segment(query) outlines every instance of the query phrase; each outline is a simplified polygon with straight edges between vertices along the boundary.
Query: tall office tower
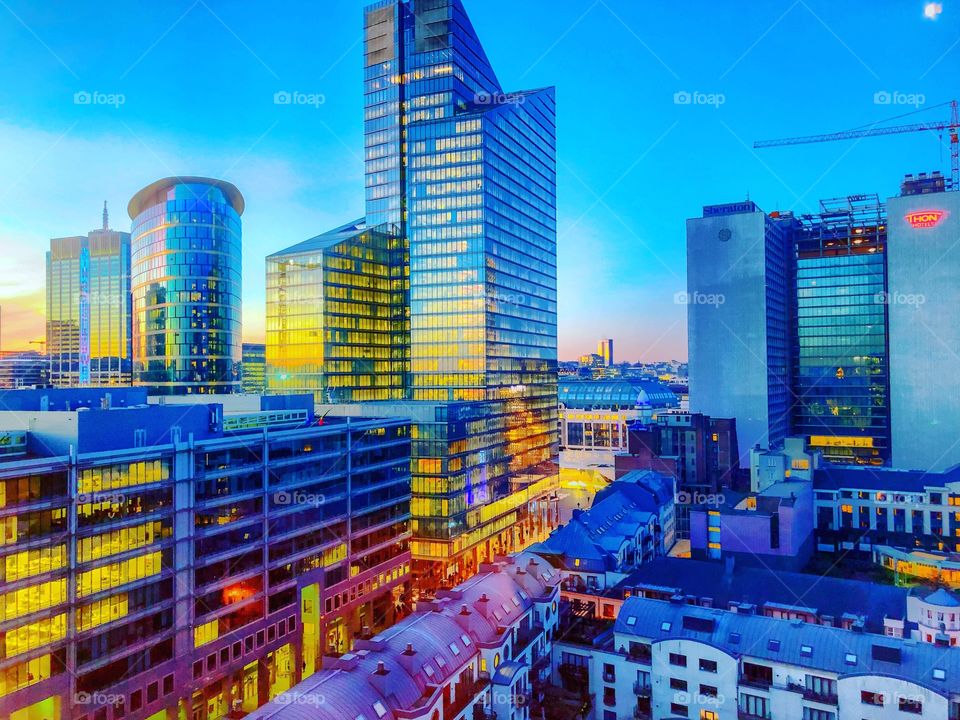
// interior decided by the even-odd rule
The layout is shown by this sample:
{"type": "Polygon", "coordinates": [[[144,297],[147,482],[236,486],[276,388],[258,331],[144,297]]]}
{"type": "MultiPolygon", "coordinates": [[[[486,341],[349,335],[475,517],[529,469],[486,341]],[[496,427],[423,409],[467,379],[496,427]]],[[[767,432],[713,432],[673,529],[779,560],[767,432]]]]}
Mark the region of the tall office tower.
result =
{"type": "Polygon", "coordinates": [[[960,445],[958,441],[956,400],[960,395],[960,328],[957,323],[957,309],[960,296],[960,192],[945,192],[943,176],[922,174],[904,180],[900,197],[889,198],[889,291],[891,400],[893,441],[893,463],[897,468],[941,471],[960,463],[960,445]]]}
{"type": "Polygon", "coordinates": [[[408,275],[406,242],[398,235],[369,228],[361,219],[269,256],[266,261],[266,342],[267,384],[271,392],[312,392],[319,403],[397,400],[407,396],[409,360],[409,311],[407,303],[408,275]]]}
{"type": "Polygon", "coordinates": [[[395,623],[410,577],[410,438],[408,421],[359,419],[316,421],[311,397],[220,396],[215,404],[202,397],[167,397],[164,404],[147,405],[146,388],[11,391],[0,397],[0,435],[10,439],[0,450],[0,714],[12,720],[159,720],[169,718],[227,718],[247,714],[320,669],[321,656],[346,653],[354,636],[379,632],[395,623]]]}
{"type": "Polygon", "coordinates": [[[255,394],[262,395],[265,391],[265,343],[242,343],[242,359],[240,371],[241,385],[241,391],[245,394],[255,394]]]}
{"type": "Polygon", "coordinates": [[[131,266],[130,234],[109,229],[106,204],[104,204],[102,229],[90,231],[87,235],[52,239],[46,258],[46,321],[47,351],[50,357],[50,383],[62,387],[129,385],[132,379],[131,266]]]}
{"type": "Polygon", "coordinates": [[[751,201],[703,207],[703,217],[687,220],[688,289],[676,297],[687,304],[689,343],[689,411],[717,417],[736,418],[741,467],[749,466],[749,450],[758,444],[764,447],[778,446],[787,434],[791,399],[789,360],[789,332],[791,252],[790,221],[767,216],[751,201]]]}
{"type": "Polygon", "coordinates": [[[887,285],[887,229],[885,209],[876,194],[821,201],[821,213],[801,216],[793,234],[796,261],[792,353],[794,399],[791,433],[808,437],[811,449],[822,451],[826,460],[842,463],[883,464],[890,459],[890,413],[887,323],[887,305],[883,300],[887,285]]]}
{"type": "Polygon", "coordinates": [[[369,400],[405,400],[376,409],[423,419],[414,429],[414,553],[422,581],[448,582],[471,572],[491,553],[515,549],[541,530],[546,495],[556,487],[557,418],[555,101],[553,88],[505,94],[488,61],[460,0],[381,0],[365,10],[365,73],[366,217],[268,258],[268,388],[310,388],[322,402],[335,404],[369,400]],[[366,305],[351,307],[363,287],[371,287],[366,305]]]}
{"type": "Polygon", "coordinates": [[[228,182],[200,177],[172,177],[155,182],[135,194],[127,209],[133,221],[131,236],[132,262],[134,385],[149,387],[151,394],[164,395],[231,393],[240,390],[235,368],[241,360],[241,220],[245,202],[237,188],[228,182]]]}
{"type": "Polygon", "coordinates": [[[598,348],[597,353],[602,359],[605,367],[609,367],[613,365],[613,339],[603,339],[598,342],[598,348]]]}

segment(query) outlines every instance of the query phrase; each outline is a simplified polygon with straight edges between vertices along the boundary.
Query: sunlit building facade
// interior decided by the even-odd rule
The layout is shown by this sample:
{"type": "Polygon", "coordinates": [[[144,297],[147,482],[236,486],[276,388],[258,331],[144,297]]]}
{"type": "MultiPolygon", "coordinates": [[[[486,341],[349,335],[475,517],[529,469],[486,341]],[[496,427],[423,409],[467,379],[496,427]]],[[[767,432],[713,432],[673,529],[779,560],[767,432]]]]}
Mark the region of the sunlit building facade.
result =
{"type": "Polygon", "coordinates": [[[222,404],[172,402],[147,407],[145,390],[70,395],[47,390],[6,394],[0,426],[20,440],[0,465],[0,717],[22,720],[165,720],[178,717],[223,718],[230,712],[248,713],[319,669],[322,654],[345,652],[354,636],[374,633],[396,621],[409,577],[410,427],[405,421],[356,419],[316,423],[310,397],[233,398],[256,403],[227,411],[222,404]]]}
{"type": "Polygon", "coordinates": [[[86,235],[51,239],[46,258],[46,348],[49,355],[50,383],[58,387],[130,385],[132,376],[131,246],[129,233],[109,229],[105,209],[103,227],[86,235]]]}
{"type": "Polygon", "coordinates": [[[368,7],[364,16],[366,217],[267,258],[267,379],[269,392],[312,391],[333,415],[346,403],[381,401],[362,414],[397,413],[424,420],[413,425],[414,555],[423,584],[448,584],[472,573],[483,559],[532,543],[557,480],[556,185],[554,88],[505,94],[459,0],[384,0],[368,7]],[[365,287],[367,303],[350,307],[365,287]],[[519,518],[521,533],[508,527],[519,518]],[[387,265],[379,266],[377,244],[387,265]]]}
{"type": "Polygon", "coordinates": [[[240,390],[236,369],[241,360],[241,217],[245,201],[236,187],[226,181],[195,177],[176,177],[157,181],[137,193],[127,208],[133,222],[131,236],[134,331],[134,385],[149,387],[152,394],[167,395],[232,393],[240,390]]]}

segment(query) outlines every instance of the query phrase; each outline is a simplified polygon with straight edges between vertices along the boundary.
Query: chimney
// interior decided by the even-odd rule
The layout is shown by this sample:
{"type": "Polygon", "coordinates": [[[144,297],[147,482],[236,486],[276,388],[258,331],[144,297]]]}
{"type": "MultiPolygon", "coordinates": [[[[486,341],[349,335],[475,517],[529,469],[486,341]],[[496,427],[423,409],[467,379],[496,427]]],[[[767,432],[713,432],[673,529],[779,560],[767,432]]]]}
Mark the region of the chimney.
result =
{"type": "Polygon", "coordinates": [[[378,661],[376,669],[370,676],[370,682],[379,693],[383,696],[387,696],[390,692],[388,679],[389,673],[383,661],[378,661]]]}
{"type": "Polygon", "coordinates": [[[417,653],[414,649],[412,643],[408,643],[405,650],[400,655],[398,659],[404,670],[410,675],[414,675],[419,669],[416,665],[416,657],[417,653]]]}

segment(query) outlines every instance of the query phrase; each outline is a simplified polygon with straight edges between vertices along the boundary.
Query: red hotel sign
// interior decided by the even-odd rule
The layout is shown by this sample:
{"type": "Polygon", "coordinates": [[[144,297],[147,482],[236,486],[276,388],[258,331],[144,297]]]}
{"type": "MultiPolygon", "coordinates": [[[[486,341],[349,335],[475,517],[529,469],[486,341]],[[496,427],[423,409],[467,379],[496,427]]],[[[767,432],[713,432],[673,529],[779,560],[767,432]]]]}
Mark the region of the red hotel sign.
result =
{"type": "Polygon", "coordinates": [[[904,217],[911,227],[916,228],[927,228],[932,227],[938,224],[945,214],[945,212],[940,210],[923,210],[909,213],[904,217]]]}

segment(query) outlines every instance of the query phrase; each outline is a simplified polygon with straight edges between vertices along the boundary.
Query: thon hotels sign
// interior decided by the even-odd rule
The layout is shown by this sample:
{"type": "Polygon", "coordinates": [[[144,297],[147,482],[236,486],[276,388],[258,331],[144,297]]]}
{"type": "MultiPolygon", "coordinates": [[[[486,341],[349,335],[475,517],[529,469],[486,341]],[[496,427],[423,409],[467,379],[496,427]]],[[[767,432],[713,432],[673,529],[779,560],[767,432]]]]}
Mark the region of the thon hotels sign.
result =
{"type": "Polygon", "coordinates": [[[920,211],[914,211],[906,214],[905,219],[910,226],[914,228],[927,228],[936,226],[946,214],[943,210],[922,210],[920,211]]]}

